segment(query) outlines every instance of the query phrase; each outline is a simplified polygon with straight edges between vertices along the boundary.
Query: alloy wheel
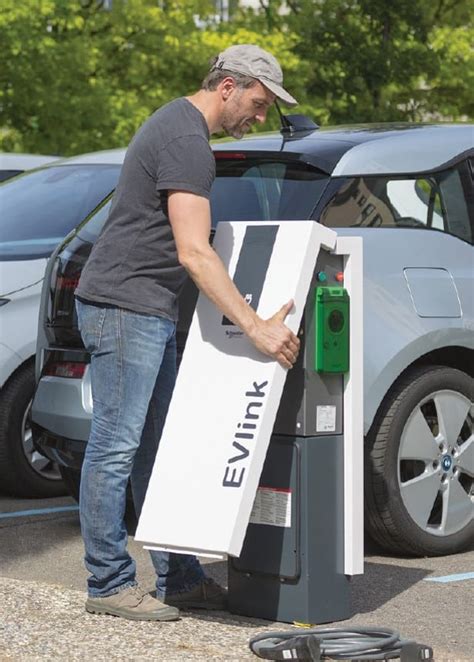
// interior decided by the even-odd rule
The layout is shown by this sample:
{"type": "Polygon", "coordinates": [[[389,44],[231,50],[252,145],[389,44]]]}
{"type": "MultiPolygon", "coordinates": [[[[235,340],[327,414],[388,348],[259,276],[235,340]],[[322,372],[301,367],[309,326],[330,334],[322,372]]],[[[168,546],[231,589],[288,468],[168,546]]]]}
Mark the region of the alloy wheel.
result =
{"type": "Polygon", "coordinates": [[[30,401],[25,411],[22,422],[21,432],[21,436],[23,443],[23,451],[32,469],[43,478],[53,481],[58,481],[62,480],[57,464],[50,460],[39,452],[34,448],[32,431],[31,426],[31,415],[32,401],[30,401]]]}
{"type": "Polygon", "coordinates": [[[439,390],[424,398],[413,410],[404,427],[400,442],[398,457],[398,478],[400,491],[404,505],[413,521],[423,530],[431,535],[446,536],[454,534],[461,530],[473,519],[474,509],[474,436],[473,429],[474,405],[461,393],[450,390],[439,390]]]}

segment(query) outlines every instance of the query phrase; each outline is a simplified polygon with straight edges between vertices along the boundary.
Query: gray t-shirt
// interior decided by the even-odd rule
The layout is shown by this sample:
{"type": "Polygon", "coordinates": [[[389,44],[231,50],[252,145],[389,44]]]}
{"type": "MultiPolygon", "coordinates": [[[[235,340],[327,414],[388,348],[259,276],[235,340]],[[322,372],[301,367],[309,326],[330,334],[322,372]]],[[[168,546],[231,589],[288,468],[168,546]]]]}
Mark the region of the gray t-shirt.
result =
{"type": "Polygon", "coordinates": [[[177,320],[177,298],[186,279],[186,272],[178,262],[177,251],[167,212],[167,196],[169,190],[182,190],[208,198],[215,175],[215,160],[209,144],[209,132],[203,114],[186,98],[179,98],[157,110],[139,129],[128,148],[117,187],[113,197],[109,216],[84,268],[75,294],[86,301],[114,305],[141,313],[163,316],[172,320],[177,320]]]}

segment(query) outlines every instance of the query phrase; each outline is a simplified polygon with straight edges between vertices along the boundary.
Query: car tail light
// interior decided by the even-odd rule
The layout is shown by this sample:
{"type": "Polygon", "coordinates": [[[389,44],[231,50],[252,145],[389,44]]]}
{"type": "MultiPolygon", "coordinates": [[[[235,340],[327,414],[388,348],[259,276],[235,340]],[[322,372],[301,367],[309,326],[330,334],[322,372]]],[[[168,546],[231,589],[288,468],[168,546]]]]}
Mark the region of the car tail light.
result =
{"type": "Polygon", "coordinates": [[[43,369],[43,375],[66,378],[81,379],[84,375],[87,364],[82,362],[60,361],[53,361],[48,363],[47,363],[43,369]]]}
{"type": "Polygon", "coordinates": [[[74,260],[70,258],[66,259],[59,257],[57,260],[57,267],[55,271],[55,279],[52,284],[52,300],[51,321],[57,325],[71,325],[74,312],[74,292],[79,282],[80,274],[80,270],[74,260]]]}
{"type": "Polygon", "coordinates": [[[49,299],[46,322],[47,332],[50,343],[57,346],[74,347],[83,347],[77,324],[74,293],[78,285],[82,269],[90,253],[92,245],[81,240],[77,237],[73,237],[63,248],[56,258],[50,276],[49,299]]]}
{"type": "Polygon", "coordinates": [[[56,284],[56,288],[60,290],[75,290],[79,282],[79,275],[74,277],[60,276],[57,279],[56,284]]]}

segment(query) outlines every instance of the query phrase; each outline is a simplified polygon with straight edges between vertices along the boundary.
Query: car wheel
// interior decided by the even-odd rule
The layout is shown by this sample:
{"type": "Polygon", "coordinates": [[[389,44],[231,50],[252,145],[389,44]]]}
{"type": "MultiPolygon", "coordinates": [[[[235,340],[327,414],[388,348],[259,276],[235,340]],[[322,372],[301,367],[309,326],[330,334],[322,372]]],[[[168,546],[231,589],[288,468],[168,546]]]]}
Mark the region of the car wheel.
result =
{"type": "Polygon", "coordinates": [[[425,366],[411,370],[398,381],[387,396],[367,438],[365,491],[366,525],[370,536],[382,547],[392,552],[433,556],[457,553],[474,541],[474,437],[473,433],[474,399],[474,379],[459,370],[440,366],[425,366]]]}
{"type": "MultiPolygon", "coordinates": [[[[80,471],[76,470],[60,465],[59,468],[65,484],[70,495],[79,503],[80,489],[80,471]]],[[[137,527],[137,521],[130,487],[127,491],[127,499],[125,517],[125,521],[128,532],[130,535],[134,535],[137,527]]]]}
{"type": "Polygon", "coordinates": [[[66,490],[61,478],[57,465],[34,449],[33,442],[30,414],[35,385],[34,365],[29,363],[19,369],[8,381],[0,392],[0,483],[2,491],[18,497],[52,497],[64,495],[66,490]]]}

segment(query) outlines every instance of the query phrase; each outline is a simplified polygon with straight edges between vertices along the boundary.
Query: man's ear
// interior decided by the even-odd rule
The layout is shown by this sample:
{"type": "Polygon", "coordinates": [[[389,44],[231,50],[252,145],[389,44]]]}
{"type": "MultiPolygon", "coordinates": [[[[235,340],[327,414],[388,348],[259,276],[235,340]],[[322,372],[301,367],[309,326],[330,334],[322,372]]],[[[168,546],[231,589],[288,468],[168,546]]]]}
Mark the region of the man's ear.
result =
{"type": "Polygon", "coordinates": [[[236,88],[235,80],[230,76],[225,77],[219,84],[219,89],[223,100],[226,101],[229,99],[233,92],[236,88]]]}

